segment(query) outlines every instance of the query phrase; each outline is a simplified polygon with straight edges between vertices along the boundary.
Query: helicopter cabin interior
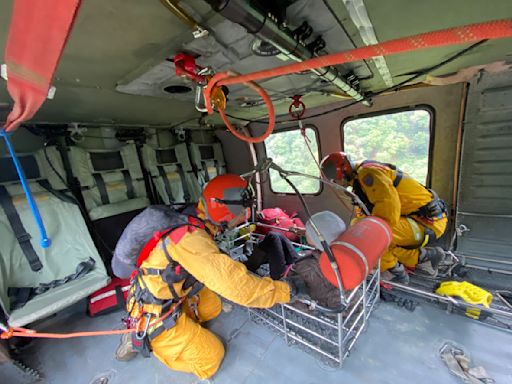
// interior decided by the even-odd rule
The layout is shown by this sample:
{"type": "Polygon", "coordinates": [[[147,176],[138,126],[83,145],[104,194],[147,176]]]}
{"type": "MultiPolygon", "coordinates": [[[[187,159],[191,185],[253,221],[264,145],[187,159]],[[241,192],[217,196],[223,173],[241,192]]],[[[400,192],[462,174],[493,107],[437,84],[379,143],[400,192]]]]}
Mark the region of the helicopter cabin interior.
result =
{"type": "MultiPolygon", "coordinates": [[[[0,123],[4,125],[0,147],[0,320],[4,337],[0,342],[0,383],[191,383],[202,382],[193,375],[170,370],[154,358],[119,363],[113,356],[120,337],[112,336],[59,339],[8,337],[8,331],[24,328],[57,333],[122,329],[123,308],[97,317],[86,314],[92,296],[115,279],[110,262],[117,242],[128,223],[149,205],[161,204],[179,208],[197,203],[205,185],[219,174],[249,175],[256,199],[245,233],[238,227],[217,240],[233,258],[243,258],[244,245],[265,209],[277,207],[306,223],[309,214],[282,172],[300,193],[309,212],[334,211],[348,226],[354,213],[354,199],[321,181],[319,162],[330,153],[344,151],[356,161],[370,159],[393,164],[438,194],[447,204],[448,229],[436,243],[450,255],[454,264],[434,279],[412,275],[409,285],[386,283],[375,270],[360,288],[361,315],[351,329],[347,314],[328,317],[310,308],[304,314],[285,306],[266,311],[253,311],[224,301],[223,313],[207,327],[222,338],[227,354],[217,374],[206,382],[225,383],[459,383],[512,383],[512,351],[509,340],[512,323],[512,6],[510,0],[478,1],[281,0],[270,2],[251,0],[108,0],[5,0],[0,3],[0,123]],[[468,281],[492,294],[492,302],[483,305],[435,293],[438,285],[444,281],[468,281]],[[465,354],[478,369],[457,371],[444,355],[448,347],[465,354]],[[328,65],[313,60],[348,51],[346,57],[328,65]],[[451,28],[451,35],[430,38],[427,33],[451,28]],[[333,340],[324,328],[337,321],[333,340]],[[391,290],[387,300],[378,300],[383,290],[391,290]]],[[[305,243],[296,238],[298,250],[305,243]]]]}

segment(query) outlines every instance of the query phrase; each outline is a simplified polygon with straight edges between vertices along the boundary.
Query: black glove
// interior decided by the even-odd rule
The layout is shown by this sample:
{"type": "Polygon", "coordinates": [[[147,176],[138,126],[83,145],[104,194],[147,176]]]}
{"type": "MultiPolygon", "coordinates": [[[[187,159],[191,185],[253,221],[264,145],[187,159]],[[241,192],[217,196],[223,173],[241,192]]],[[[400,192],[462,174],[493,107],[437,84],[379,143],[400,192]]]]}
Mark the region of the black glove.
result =
{"type": "Polygon", "coordinates": [[[309,289],[306,283],[302,277],[296,273],[292,273],[284,280],[289,284],[290,288],[290,294],[292,302],[297,300],[306,299],[310,299],[310,294],[309,289]]]}

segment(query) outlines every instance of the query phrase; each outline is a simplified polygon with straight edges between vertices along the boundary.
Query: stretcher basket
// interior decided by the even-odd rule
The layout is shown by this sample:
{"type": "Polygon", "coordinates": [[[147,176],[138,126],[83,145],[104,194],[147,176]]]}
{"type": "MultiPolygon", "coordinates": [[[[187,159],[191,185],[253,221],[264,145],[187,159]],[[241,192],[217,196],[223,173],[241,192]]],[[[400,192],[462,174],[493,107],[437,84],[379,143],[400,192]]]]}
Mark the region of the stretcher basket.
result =
{"type": "MultiPolygon", "coordinates": [[[[380,269],[378,264],[360,285],[351,291],[345,293],[347,300],[347,307],[342,313],[330,313],[324,312],[302,303],[297,303],[277,305],[268,309],[248,309],[250,319],[257,323],[265,326],[275,332],[285,340],[288,345],[296,347],[312,355],[326,365],[340,368],[360,336],[366,328],[371,314],[380,296],[380,269]]],[[[262,236],[258,234],[250,233],[233,240],[230,255],[235,259],[241,259],[243,245],[238,242],[243,239],[249,242],[257,242],[262,236]]],[[[293,243],[299,250],[299,256],[303,250],[312,249],[302,244],[293,243]]],[[[258,272],[263,275],[266,271],[262,268],[258,272]]]]}

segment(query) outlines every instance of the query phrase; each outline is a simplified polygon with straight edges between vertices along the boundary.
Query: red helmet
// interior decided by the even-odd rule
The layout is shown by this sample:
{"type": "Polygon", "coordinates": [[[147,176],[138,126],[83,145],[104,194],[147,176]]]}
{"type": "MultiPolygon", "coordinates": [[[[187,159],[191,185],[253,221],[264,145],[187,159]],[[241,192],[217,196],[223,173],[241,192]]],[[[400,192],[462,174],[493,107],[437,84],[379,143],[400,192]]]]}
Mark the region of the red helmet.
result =
{"type": "Polygon", "coordinates": [[[205,212],[206,218],[214,224],[219,225],[227,224],[232,220],[245,212],[246,219],[250,217],[250,208],[253,204],[253,197],[251,191],[248,187],[248,182],[238,175],[232,174],[225,174],[217,176],[207,183],[203,191],[201,199],[205,212]]]}
{"type": "Polygon", "coordinates": [[[342,180],[348,180],[352,179],[352,174],[354,171],[353,165],[349,157],[346,153],[342,152],[334,152],[325,157],[321,162],[321,169],[323,176],[329,180],[341,181],[342,180]]]}

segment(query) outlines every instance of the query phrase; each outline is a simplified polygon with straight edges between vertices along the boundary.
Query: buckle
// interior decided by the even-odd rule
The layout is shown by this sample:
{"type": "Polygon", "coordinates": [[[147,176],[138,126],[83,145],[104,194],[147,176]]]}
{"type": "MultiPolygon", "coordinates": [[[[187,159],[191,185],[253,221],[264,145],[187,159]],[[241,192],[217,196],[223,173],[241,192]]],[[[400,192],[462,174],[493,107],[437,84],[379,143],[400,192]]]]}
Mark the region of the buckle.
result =
{"type": "Polygon", "coordinates": [[[18,242],[21,243],[25,243],[30,241],[32,237],[31,236],[31,235],[27,233],[24,233],[17,236],[16,237],[18,242]]]}

